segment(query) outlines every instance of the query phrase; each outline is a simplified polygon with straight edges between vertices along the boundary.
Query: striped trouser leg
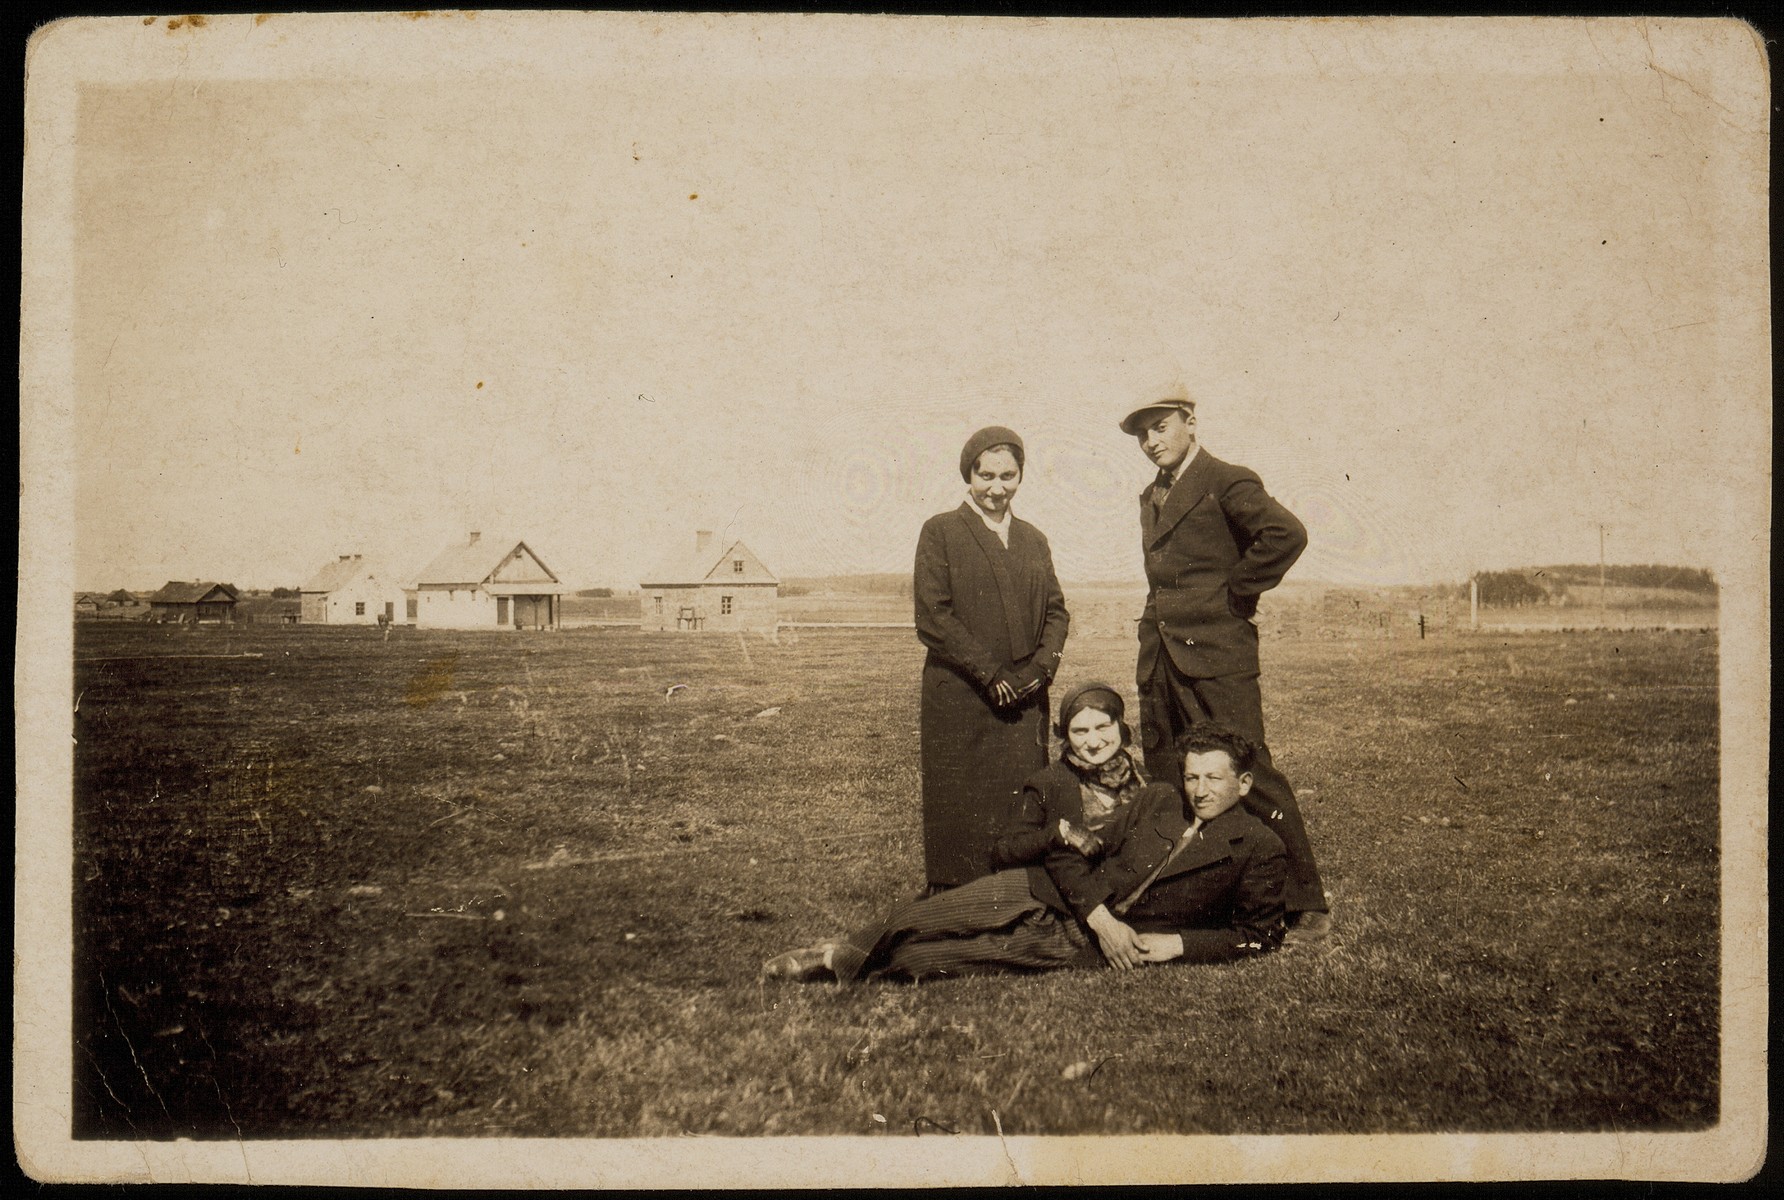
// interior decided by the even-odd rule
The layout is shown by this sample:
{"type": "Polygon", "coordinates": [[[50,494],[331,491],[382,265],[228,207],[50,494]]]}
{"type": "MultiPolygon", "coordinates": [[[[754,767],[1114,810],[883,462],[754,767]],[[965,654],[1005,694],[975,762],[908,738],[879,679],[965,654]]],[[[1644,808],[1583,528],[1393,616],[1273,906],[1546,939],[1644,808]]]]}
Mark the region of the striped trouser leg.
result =
{"type": "Polygon", "coordinates": [[[917,980],[929,977],[966,975],[1008,970],[1034,971],[1103,965],[1100,954],[1073,919],[1043,908],[1023,914],[1012,926],[980,933],[901,941],[892,948],[878,974],[905,976],[917,980]]]}
{"type": "Polygon", "coordinates": [[[881,967],[886,956],[897,946],[941,938],[956,938],[1007,928],[1027,914],[1045,909],[1030,893],[1027,870],[1013,869],[984,876],[955,888],[902,903],[882,921],[845,937],[834,954],[835,972],[841,979],[858,978],[881,967]]]}

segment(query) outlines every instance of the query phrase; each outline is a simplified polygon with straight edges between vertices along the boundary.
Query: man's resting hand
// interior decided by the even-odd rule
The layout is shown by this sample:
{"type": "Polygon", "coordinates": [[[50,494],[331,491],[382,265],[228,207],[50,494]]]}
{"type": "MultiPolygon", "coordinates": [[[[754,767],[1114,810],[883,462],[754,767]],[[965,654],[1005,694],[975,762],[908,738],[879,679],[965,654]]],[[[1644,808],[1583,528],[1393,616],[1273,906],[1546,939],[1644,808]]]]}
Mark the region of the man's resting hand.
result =
{"type": "Polygon", "coordinates": [[[1112,968],[1124,970],[1139,966],[1143,960],[1135,931],[1112,914],[1105,905],[1100,904],[1086,918],[1086,923],[1097,937],[1102,954],[1112,968]]]}
{"type": "Polygon", "coordinates": [[[1169,933],[1137,933],[1134,938],[1139,948],[1141,960],[1147,963],[1158,963],[1167,962],[1182,956],[1185,951],[1181,934],[1169,933]]]}

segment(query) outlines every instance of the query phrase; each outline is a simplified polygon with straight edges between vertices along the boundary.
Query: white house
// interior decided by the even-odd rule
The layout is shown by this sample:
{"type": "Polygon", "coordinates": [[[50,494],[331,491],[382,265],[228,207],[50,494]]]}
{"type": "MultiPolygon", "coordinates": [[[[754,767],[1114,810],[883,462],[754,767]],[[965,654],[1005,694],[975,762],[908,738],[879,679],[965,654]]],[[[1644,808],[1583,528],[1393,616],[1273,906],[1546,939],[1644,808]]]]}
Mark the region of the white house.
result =
{"type": "Polygon", "coordinates": [[[554,629],[559,628],[562,586],[558,578],[524,542],[483,541],[479,532],[471,532],[466,541],[446,548],[416,576],[414,590],[417,627],[424,628],[487,629],[554,629]]]}
{"type": "Polygon", "coordinates": [[[343,554],[320,569],[300,590],[300,621],[305,624],[375,624],[381,615],[394,623],[404,598],[400,582],[357,554],[343,554]]]}
{"type": "Polygon", "coordinates": [[[778,580],[742,541],[717,542],[710,531],[698,531],[693,555],[675,555],[641,580],[641,629],[648,631],[687,630],[729,630],[774,631],[778,622],[778,580]]]}

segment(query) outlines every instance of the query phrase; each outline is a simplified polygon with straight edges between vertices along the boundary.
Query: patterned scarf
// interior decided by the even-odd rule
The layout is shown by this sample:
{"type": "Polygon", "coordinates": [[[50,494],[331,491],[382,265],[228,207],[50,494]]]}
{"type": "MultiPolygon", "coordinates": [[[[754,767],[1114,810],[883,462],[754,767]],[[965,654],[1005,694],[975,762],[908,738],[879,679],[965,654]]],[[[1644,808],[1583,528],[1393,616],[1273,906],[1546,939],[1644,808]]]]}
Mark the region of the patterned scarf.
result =
{"type": "Polygon", "coordinates": [[[1093,765],[1078,757],[1074,751],[1068,747],[1064,757],[1082,779],[1112,793],[1117,793],[1140,773],[1127,748],[1122,748],[1101,764],[1093,765]]]}
{"type": "Polygon", "coordinates": [[[1091,765],[1078,758],[1068,747],[1064,759],[1080,779],[1085,824],[1093,833],[1098,832],[1147,784],[1144,776],[1127,749],[1123,748],[1101,765],[1091,765]]]}

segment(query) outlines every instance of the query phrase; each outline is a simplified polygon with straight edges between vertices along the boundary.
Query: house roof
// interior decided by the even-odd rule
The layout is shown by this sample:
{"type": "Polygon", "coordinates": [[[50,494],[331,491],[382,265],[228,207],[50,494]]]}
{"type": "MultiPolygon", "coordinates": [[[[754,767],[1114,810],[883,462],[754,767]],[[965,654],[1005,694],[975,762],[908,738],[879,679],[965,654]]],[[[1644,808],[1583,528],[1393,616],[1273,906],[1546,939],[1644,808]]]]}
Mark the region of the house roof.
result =
{"type": "Polygon", "coordinates": [[[368,568],[368,564],[357,554],[333,560],[320,569],[299,591],[306,592],[332,592],[342,587],[368,568]]]}
{"type": "Polygon", "coordinates": [[[556,582],[557,577],[536,553],[522,541],[481,538],[475,542],[458,542],[446,548],[418,573],[414,581],[416,585],[477,585],[486,582],[508,559],[515,550],[524,550],[556,582]]]}
{"type": "Polygon", "coordinates": [[[237,600],[237,593],[230,585],[209,581],[170,581],[149,598],[152,603],[196,603],[206,599],[215,591],[221,590],[230,602],[237,600]]]}
{"type": "Polygon", "coordinates": [[[743,584],[779,584],[778,580],[741,540],[735,539],[728,542],[712,542],[704,550],[674,555],[643,576],[640,582],[643,587],[698,585],[705,582],[743,584]],[[716,574],[722,562],[740,557],[745,563],[745,572],[716,574]]]}

